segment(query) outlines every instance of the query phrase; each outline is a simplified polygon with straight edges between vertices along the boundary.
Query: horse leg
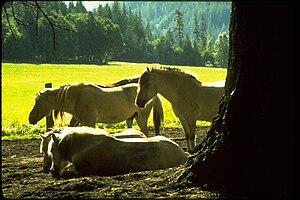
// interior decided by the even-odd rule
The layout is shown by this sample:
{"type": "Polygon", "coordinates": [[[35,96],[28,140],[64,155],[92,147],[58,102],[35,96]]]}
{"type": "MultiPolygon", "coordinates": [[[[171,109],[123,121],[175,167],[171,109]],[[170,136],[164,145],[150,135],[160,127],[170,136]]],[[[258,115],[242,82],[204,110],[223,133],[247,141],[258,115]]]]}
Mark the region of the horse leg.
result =
{"type": "Polygon", "coordinates": [[[60,174],[61,177],[66,178],[72,178],[79,177],[80,175],[80,173],[79,172],[75,170],[75,166],[71,163],[63,169],[60,174]]]}
{"type": "Polygon", "coordinates": [[[180,119],[181,122],[184,130],[185,131],[185,135],[187,143],[188,152],[190,153],[194,153],[195,151],[195,129],[196,121],[194,120],[188,121],[184,119],[180,119]]]}
{"type": "Polygon", "coordinates": [[[191,142],[191,147],[192,151],[189,153],[196,153],[195,148],[195,134],[196,124],[196,120],[191,120],[191,119],[188,121],[190,132],[189,138],[191,142]]]}
{"type": "Polygon", "coordinates": [[[79,125],[79,123],[75,118],[74,116],[73,116],[68,126],[71,127],[75,127],[79,125]]]}
{"type": "Polygon", "coordinates": [[[141,132],[143,132],[148,138],[148,132],[147,121],[147,117],[146,117],[142,115],[140,114],[142,113],[138,113],[135,118],[136,118],[137,123],[141,130],[141,132]]]}
{"type": "Polygon", "coordinates": [[[160,127],[162,122],[163,122],[164,118],[163,108],[162,103],[159,97],[156,95],[153,99],[153,119],[155,130],[155,134],[158,135],[159,135],[160,131],[160,127]]]}
{"type": "Polygon", "coordinates": [[[133,120],[136,116],[137,114],[138,113],[134,113],[130,118],[126,120],[126,121],[127,128],[132,128],[133,120]]]}

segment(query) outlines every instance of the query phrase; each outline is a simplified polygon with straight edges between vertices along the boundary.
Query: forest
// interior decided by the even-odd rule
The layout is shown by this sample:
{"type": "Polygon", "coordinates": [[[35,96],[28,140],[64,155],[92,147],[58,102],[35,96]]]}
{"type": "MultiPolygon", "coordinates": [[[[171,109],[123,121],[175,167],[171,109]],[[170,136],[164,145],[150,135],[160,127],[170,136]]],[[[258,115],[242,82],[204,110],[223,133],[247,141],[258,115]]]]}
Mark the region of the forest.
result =
{"type": "Polygon", "coordinates": [[[102,5],[92,11],[87,11],[82,2],[48,1],[33,2],[29,1],[12,1],[5,3],[2,7],[2,62],[58,63],[82,63],[105,64],[112,60],[117,61],[124,61],[182,65],[218,67],[227,67],[228,53],[228,29],[230,9],[230,3],[193,2],[189,3],[171,2],[120,2],[116,1],[110,4],[102,5]]]}

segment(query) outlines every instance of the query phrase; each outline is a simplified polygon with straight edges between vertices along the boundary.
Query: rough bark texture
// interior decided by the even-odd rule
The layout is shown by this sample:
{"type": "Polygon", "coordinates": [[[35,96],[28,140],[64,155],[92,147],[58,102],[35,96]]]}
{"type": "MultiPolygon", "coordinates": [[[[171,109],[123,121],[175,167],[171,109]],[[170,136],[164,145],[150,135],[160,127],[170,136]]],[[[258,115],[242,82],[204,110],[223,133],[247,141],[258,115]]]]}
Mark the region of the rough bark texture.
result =
{"type": "Polygon", "coordinates": [[[293,20],[292,5],[284,2],[258,2],[232,2],[232,8],[230,30],[230,42],[228,74],[226,81],[226,92],[220,103],[219,114],[214,120],[206,140],[197,147],[198,153],[187,163],[187,170],[178,178],[177,182],[182,183],[190,182],[197,185],[207,184],[211,187],[223,188],[227,195],[239,197],[243,196],[256,197],[284,197],[292,194],[294,186],[294,154],[293,149],[294,102],[293,63],[293,20]]]}

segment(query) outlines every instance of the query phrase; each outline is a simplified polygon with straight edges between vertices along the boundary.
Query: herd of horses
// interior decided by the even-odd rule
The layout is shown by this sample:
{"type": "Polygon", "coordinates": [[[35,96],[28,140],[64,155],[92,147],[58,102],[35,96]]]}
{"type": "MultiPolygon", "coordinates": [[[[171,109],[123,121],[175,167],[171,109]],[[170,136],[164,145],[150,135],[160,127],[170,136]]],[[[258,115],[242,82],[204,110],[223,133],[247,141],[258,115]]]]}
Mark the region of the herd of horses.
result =
{"type": "Polygon", "coordinates": [[[41,136],[41,152],[43,156],[43,172],[51,172],[53,177],[73,177],[89,175],[113,175],[150,170],[163,169],[180,165],[185,163],[190,153],[195,153],[195,134],[196,120],[202,120],[211,121],[217,113],[219,101],[224,93],[224,82],[202,83],[193,74],[174,68],[159,67],[161,68],[148,68],[138,77],[122,80],[116,83],[108,85],[89,83],[75,83],[63,85],[57,88],[48,88],[38,92],[35,98],[35,104],[29,115],[29,124],[35,124],[54,110],[55,116],[63,116],[64,111],[73,115],[69,127],[54,128],[41,136]],[[177,143],[163,136],[158,136],[164,116],[162,103],[158,94],[166,98],[171,104],[174,112],[181,122],[184,129],[188,149],[188,153],[183,151],[177,143]],[[116,123],[126,120],[128,129],[121,133],[111,134],[102,129],[95,129],[95,123],[116,123]],[[156,137],[148,137],[147,121],[152,108],[156,137]],[[132,122],[134,118],[142,131],[132,129],[132,122]]]}

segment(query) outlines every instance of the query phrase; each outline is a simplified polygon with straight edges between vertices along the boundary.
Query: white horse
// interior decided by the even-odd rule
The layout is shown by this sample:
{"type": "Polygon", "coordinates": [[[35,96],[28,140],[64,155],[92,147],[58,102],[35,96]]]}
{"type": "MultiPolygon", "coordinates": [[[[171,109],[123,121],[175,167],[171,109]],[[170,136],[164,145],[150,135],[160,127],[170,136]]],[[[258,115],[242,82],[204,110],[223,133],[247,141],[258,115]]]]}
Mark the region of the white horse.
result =
{"type": "Polygon", "coordinates": [[[43,172],[48,173],[50,170],[52,161],[47,152],[48,150],[48,145],[51,139],[51,134],[55,133],[62,134],[68,134],[71,132],[75,131],[78,133],[83,133],[87,132],[100,135],[110,135],[117,138],[121,139],[122,138],[146,138],[145,134],[144,134],[140,131],[130,128],[123,131],[124,132],[109,134],[106,130],[102,129],[95,129],[88,127],[75,127],[77,128],[71,127],[62,127],[58,128],[54,128],[42,135],[40,135],[41,140],[40,147],[40,152],[43,156],[43,162],[42,166],[43,168],[43,172]]]}
{"type": "MultiPolygon", "coordinates": [[[[74,84],[69,84],[56,88],[50,88],[39,91],[37,96],[35,98],[35,104],[29,115],[29,120],[30,124],[35,124],[44,117],[48,115],[53,109],[72,114],[75,118],[83,126],[95,127],[95,123],[99,122],[104,123],[118,123],[131,117],[134,116],[141,131],[147,135],[148,131],[147,123],[150,112],[153,106],[154,119],[160,122],[163,120],[163,109],[159,97],[156,96],[142,109],[135,105],[135,96],[136,98],[138,84],[133,83],[111,88],[102,88],[92,83],[72,83],[74,84]]],[[[160,131],[158,127],[156,131],[160,131]]],[[[156,123],[160,125],[162,123],[156,123]]]]}
{"type": "Polygon", "coordinates": [[[139,107],[143,107],[158,93],[165,97],[172,105],[175,114],[180,120],[184,129],[187,142],[188,151],[192,153],[194,152],[195,142],[195,134],[196,120],[202,120],[211,121],[217,114],[219,102],[224,92],[224,87],[219,87],[226,82],[217,82],[217,87],[210,85],[214,84],[205,84],[196,79],[195,75],[173,68],[154,68],[150,69],[148,68],[141,76],[139,83],[138,94],[136,99],[136,103],[139,107]]]}
{"type": "Polygon", "coordinates": [[[91,175],[102,175],[107,176],[149,170],[155,170],[178,166],[185,163],[189,156],[183,151],[179,145],[163,136],[158,136],[150,138],[130,138],[118,139],[112,136],[104,134],[98,134],[93,131],[88,130],[84,132],[70,131],[66,130],[63,134],[54,133],[50,134],[51,138],[49,142],[47,154],[51,158],[52,162],[50,170],[54,178],[55,177],[69,177],[91,175]],[[72,167],[68,167],[68,163],[72,163],[72,167]]]}

